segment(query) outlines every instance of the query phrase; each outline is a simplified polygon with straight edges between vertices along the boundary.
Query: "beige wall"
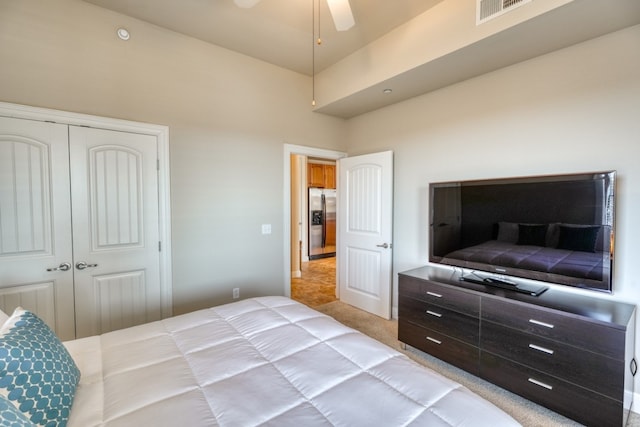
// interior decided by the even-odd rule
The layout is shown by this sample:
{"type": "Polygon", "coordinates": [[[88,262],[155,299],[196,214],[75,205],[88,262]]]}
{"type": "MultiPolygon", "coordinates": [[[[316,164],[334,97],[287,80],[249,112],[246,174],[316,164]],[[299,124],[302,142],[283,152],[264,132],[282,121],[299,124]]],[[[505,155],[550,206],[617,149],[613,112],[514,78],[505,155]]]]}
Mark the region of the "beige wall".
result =
{"type": "Polygon", "coordinates": [[[427,263],[427,187],[431,181],[614,169],[619,173],[614,292],[610,297],[640,304],[640,276],[637,272],[640,200],[640,30],[638,26],[509,67],[346,121],[311,113],[309,106],[310,80],[306,77],[74,0],[0,0],[0,100],[4,101],[168,125],[171,132],[174,298],[176,313],[231,300],[231,288],[241,287],[241,296],[283,293],[283,143],[314,146],[357,154],[390,149],[395,152],[394,247],[394,273],[427,263]],[[117,26],[124,25],[132,32],[132,40],[126,44],[114,37],[117,26]],[[272,223],[273,235],[260,235],[260,224],[272,223]]]}
{"type": "MultiPolygon", "coordinates": [[[[374,151],[393,150],[395,163],[394,208],[394,273],[426,264],[428,235],[428,183],[437,181],[605,170],[618,170],[614,295],[604,296],[640,305],[640,275],[638,267],[640,256],[640,111],[640,25],[460,83],[350,120],[348,126],[350,155],[374,151]]],[[[640,335],[635,340],[640,349],[640,335]]],[[[397,298],[397,276],[394,293],[397,298]]]]}
{"type": "Polygon", "coordinates": [[[398,27],[330,67],[318,73],[316,77],[316,92],[319,109],[327,104],[355,94],[360,91],[408,72],[433,61],[441,60],[447,55],[465,48],[477,42],[569,3],[574,0],[548,0],[528,3],[526,7],[513,9],[499,19],[490,20],[481,25],[475,25],[476,13],[476,1],[442,1],[410,21],[398,27]]]}
{"type": "Polygon", "coordinates": [[[75,0],[0,0],[0,101],[9,102],[166,125],[170,126],[174,307],[176,313],[231,301],[232,288],[240,286],[241,297],[284,293],[283,193],[283,143],[341,149],[344,142],[345,123],[341,120],[312,113],[310,78],[75,0]],[[121,42],[114,33],[121,24],[132,34],[130,42],[121,42]],[[272,224],[272,235],[261,235],[261,224],[272,224]]]}

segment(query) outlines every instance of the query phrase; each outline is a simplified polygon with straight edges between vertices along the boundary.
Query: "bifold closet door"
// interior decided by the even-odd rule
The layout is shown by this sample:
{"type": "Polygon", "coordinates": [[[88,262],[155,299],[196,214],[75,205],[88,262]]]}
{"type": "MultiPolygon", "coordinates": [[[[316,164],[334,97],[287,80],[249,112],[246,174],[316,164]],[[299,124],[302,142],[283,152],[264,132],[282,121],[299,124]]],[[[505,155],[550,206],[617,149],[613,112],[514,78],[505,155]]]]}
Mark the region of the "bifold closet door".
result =
{"type": "Polygon", "coordinates": [[[0,117],[0,308],[9,314],[19,305],[36,313],[64,340],[75,338],[73,269],[71,228],[68,125],[0,117]]]}
{"type": "Polygon", "coordinates": [[[158,184],[157,167],[157,140],[154,136],[28,120],[0,117],[0,308],[9,314],[19,305],[36,313],[64,340],[102,333],[159,319],[161,315],[158,184]]]}
{"type": "Polygon", "coordinates": [[[84,127],[69,126],[75,289],[76,325],[77,338],[153,321],[161,318],[161,293],[159,275],[159,254],[157,150],[157,139],[153,136],[84,127]]]}

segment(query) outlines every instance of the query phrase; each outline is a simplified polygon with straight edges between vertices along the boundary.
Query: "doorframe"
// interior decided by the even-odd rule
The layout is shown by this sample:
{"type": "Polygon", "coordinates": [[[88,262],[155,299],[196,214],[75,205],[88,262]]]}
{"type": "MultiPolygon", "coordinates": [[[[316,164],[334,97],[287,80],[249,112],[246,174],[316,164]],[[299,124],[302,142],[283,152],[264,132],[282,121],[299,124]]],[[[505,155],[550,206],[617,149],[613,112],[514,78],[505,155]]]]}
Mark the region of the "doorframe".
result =
{"type": "Polygon", "coordinates": [[[347,157],[347,153],[339,151],[316,148],[285,143],[284,146],[284,190],[284,222],[283,226],[284,256],[284,296],[291,297],[291,199],[291,155],[294,154],[310,157],[316,157],[334,160],[338,160],[342,158],[347,157]]]}
{"type": "Polygon", "coordinates": [[[162,246],[160,253],[160,281],[162,318],[170,317],[173,313],[172,290],[172,261],[171,230],[170,188],[169,130],[168,126],[144,123],[64,111],[3,102],[0,102],[0,116],[80,126],[148,135],[156,137],[158,144],[158,211],[159,235],[162,246]]]}

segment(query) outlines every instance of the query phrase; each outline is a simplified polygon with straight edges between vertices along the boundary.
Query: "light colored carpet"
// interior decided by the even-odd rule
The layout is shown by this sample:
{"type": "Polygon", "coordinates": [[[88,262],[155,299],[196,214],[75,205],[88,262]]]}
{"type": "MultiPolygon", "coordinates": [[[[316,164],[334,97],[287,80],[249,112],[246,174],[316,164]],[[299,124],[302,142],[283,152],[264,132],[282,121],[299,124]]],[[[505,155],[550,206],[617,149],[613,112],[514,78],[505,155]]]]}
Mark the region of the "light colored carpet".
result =
{"type": "MultiPolygon", "coordinates": [[[[344,324],[358,330],[391,347],[404,353],[417,362],[432,369],[453,380],[465,386],[502,409],[526,427],[582,426],[580,424],[485,381],[479,378],[409,346],[405,349],[401,349],[401,344],[397,339],[397,320],[386,320],[353,307],[339,301],[335,301],[313,308],[334,318],[344,324]]],[[[626,427],[640,427],[640,415],[632,413],[626,427]]]]}

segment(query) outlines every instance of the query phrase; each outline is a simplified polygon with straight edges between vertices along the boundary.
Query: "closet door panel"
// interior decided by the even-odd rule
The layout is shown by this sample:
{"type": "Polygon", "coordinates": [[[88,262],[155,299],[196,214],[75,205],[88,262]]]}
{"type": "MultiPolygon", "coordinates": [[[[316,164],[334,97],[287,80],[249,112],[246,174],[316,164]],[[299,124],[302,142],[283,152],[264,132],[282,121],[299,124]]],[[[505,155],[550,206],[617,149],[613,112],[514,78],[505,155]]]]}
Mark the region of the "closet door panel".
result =
{"type": "Polygon", "coordinates": [[[88,150],[89,172],[89,191],[92,196],[88,201],[92,214],[90,231],[91,235],[91,251],[109,250],[128,247],[141,247],[145,244],[141,225],[143,221],[142,201],[143,197],[142,172],[142,153],[122,147],[99,146],[88,150]]]}
{"type": "Polygon", "coordinates": [[[21,306],[36,313],[63,339],[75,338],[74,321],[73,272],[70,267],[72,262],[69,175],[68,129],[66,125],[28,120],[0,117],[0,309],[8,313],[21,306]]]}
{"type": "Polygon", "coordinates": [[[73,205],[73,220],[77,329],[78,338],[161,319],[161,298],[159,274],[159,255],[157,153],[157,140],[152,136],[70,126],[70,146],[73,205]]]}

